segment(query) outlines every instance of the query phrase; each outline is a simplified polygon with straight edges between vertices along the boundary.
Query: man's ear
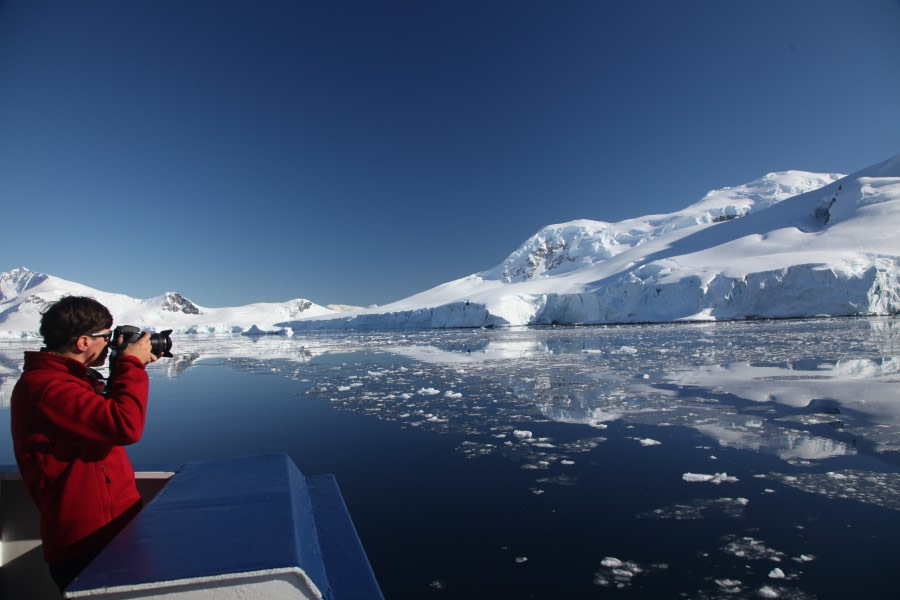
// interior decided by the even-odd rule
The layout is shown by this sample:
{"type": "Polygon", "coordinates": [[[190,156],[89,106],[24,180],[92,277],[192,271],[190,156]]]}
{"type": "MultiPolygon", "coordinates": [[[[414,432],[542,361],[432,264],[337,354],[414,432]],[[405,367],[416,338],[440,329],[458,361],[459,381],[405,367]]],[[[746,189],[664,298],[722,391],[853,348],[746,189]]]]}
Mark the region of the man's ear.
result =
{"type": "Polygon", "coordinates": [[[75,347],[78,352],[83,352],[87,350],[90,341],[88,336],[84,335],[77,337],[74,343],[75,347]]]}

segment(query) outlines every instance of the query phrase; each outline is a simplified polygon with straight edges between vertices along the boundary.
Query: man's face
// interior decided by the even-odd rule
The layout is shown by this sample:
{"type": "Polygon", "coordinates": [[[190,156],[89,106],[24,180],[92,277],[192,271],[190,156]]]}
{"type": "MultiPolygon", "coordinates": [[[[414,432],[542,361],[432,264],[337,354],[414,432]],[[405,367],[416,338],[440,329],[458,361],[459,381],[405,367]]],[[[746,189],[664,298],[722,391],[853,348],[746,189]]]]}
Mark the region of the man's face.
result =
{"type": "Polygon", "coordinates": [[[108,354],[109,344],[112,334],[111,330],[106,329],[89,335],[89,345],[85,357],[85,364],[90,367],[95,367],[102,366],[105,362],[108,354]]]}

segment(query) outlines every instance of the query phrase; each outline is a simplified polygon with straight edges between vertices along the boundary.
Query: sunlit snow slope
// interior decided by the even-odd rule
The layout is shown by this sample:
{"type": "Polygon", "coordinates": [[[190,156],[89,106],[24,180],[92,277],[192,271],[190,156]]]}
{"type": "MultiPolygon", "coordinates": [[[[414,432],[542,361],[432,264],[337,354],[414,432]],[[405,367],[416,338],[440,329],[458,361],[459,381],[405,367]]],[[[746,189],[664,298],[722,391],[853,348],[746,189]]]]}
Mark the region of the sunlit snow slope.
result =
{"type": "Polygon", "coordinates": [[[296,328],[356,327],[447,327],[536,324],[613,323],[851,315],[896,314],[900,308],[898,265],[900,244],[900,155],[847,177],[793,171],[773,173],[749,184],[710,192],[702,200],[678,212],[611,223],[583,220],[545,227],[493,269],[456,280],[375,310],[286,324],[296,328]]]}

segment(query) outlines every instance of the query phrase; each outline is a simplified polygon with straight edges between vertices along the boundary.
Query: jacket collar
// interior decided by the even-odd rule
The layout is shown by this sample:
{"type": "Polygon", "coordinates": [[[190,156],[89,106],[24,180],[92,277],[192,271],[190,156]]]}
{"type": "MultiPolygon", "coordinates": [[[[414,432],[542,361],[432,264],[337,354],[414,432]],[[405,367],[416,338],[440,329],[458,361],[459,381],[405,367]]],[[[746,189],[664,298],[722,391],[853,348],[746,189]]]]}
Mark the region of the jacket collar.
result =
{"type": "Polygon", "coordinates": [[[87,374],[87,367],[79,361],[74,359],[43,348],[39,351],[25,351],[24,371],[35,369],[50,369],[57,370],[61,372],[67,372],[80,377],[85,377],[87,374]]]}

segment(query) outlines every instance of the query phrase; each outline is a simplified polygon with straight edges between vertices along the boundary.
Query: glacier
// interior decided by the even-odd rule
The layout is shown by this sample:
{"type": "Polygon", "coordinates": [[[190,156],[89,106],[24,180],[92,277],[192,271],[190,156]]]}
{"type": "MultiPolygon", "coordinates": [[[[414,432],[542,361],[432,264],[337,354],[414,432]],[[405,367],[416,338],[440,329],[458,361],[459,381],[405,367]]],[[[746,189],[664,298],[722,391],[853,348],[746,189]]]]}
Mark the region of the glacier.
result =
{"type": "Polygon", "coordinates": [[[899,155],[850,175],[796,171],[770,173],[747,184],[715,190],[680,211],[611,223],[582,219],[541,228],[499,265],[382,306],[353,310],[333,310],[302,298],[279,303],[258,303],[240,307],[208,308],[171,291],[146,301],[100,291],[22,267],[0,274],[0,338],[37,337],[41,306],[67,294],[92,295],[111,308],[117,323],[129,323],[153,330],[168,328],[183,334],[289,334],[296,331],[324,329],[403,329],[633,323],[839,316],[896,315],[900,310],[900,159],[899,155]]]}
{"type": "Polygon", "coordinates": [[[900,248],[900,155],[848,176],[792,171],[768,174],[748,184],[716,190],[681,211],[610,223],[582,220],[544,227],[498,266],[375,309],[280,323],[293,329],[449,327],[633,323],[831,316],[894,315],[900,310],[899,258],[900,248]]]}

